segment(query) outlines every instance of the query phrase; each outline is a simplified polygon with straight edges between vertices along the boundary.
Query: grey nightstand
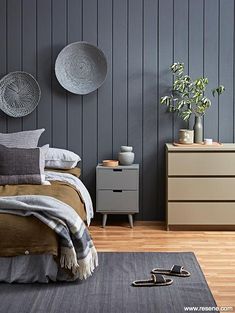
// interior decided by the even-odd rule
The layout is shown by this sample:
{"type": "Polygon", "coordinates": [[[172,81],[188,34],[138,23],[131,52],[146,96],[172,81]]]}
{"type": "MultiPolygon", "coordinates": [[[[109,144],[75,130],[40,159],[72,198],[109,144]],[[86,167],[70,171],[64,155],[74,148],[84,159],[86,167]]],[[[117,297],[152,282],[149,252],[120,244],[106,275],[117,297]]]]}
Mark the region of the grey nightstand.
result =
{"type": "Polygon", "coordinates": [[[103,165],[98,165],[96,169],[96,212],[99,212],[103,214],[103,219],[102,226],[105,227],[107,219],[107,214],[128,214],[129,222],[131,227],[133,227],[133,219],[132,215],[139,212],[139,164],[134,164],[129,166],[107,167],[101,166],[103,165]]]}

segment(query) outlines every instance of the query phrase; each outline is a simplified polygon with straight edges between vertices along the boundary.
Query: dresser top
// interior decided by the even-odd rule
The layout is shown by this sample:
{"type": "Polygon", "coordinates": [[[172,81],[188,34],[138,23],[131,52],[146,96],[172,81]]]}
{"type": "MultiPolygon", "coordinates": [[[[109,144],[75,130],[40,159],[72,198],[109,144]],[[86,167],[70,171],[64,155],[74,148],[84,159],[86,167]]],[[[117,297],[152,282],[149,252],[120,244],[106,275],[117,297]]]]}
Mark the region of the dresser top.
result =
{"type": "Polygon", "coordinates": [[[103,166],[102,164],[98,164],[97,167],[97,169],[106,169],[110,170],[117,169],[127,169],[134,170],[139,169],[139,164],[135,164],[129,165],[124,166],[120,165],[116,167],[111,167],[103,166]]]}
{"type": "Polygon", "coordinates": [[[189,145],[181,146],[175,146],[171,143],[167,143],[166,146],[167,150],[171,152],[194,151],[194,152],[199,151],[235,151],[235,144],[233,143],[223,143],[222,145],[218,146],[209,145],[193,146],[187,146],[189,145]]]}

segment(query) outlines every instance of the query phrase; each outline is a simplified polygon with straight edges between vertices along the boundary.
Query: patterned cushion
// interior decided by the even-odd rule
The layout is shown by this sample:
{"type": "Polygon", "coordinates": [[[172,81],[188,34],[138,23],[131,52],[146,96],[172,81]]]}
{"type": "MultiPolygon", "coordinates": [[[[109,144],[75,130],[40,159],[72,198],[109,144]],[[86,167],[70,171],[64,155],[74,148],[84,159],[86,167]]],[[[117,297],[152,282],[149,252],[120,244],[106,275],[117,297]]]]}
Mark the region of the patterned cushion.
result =
{"type": "Polygon", "coordinates": [[[35,148],[38,146],[38,142],[41,135],[45,130],[44,128],[42,129],[32,130],[13,133],[0,133],[0,144],[10,148],[12,147],[19,148],[35,148]]]}
{"type": "Polygon", "coordinates": [[[46,145],[41,148],[28,149],[22,148],[10,148],[0,145],[0,185],[4,185],[25,184],[42,184],[46,183],[45,180],[44,168],[45,166],[45,156],[49,148],[49,145],[46,145]]]}

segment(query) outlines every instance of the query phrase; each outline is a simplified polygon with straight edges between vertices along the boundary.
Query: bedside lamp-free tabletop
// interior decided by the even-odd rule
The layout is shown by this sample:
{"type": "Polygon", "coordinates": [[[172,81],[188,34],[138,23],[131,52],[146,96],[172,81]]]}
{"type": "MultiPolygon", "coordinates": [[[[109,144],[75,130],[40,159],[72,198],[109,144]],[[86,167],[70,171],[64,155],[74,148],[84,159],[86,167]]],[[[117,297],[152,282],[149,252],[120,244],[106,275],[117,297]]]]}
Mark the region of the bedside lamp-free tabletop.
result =
{"type": "Polygon", "coordinates": [[[139,164],[133,164],[128,166],[106,167],[99,164],[96,169],[96,212],[103,214],[102,226],[105,227],[107,219],[107,214],[128,214],[129,222],[131,227],[133,227],[133,214],[138,213],[139,211],[139,164]]]}

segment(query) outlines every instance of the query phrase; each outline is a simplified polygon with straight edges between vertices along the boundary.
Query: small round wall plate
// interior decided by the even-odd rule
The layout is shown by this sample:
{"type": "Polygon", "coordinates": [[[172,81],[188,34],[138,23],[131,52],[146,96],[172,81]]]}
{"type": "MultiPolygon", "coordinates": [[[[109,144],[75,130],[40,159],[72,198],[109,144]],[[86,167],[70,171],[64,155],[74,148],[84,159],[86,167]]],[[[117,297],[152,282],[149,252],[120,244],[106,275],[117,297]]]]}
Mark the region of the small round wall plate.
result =
{"type": "Polygon", "coordinates": [[[75,94],[85,95],[90,93],[94,91],[100,87],[105,80],[107,73],[107,63],[106,58],[103,52],[97,47],[86,42],[75,42],[68,45],[62,49],[57,58],[55,64],[55,74],[58,80],[62,87],[71,92],[75,94]]]}
{"type": "Polygon", "coordinates": [[[31,113],[37,106],[39,102],[41,94],[40,88],[38,83],[35,79],[31,74],[24,72],[19,71],[15,72],[12,72],[3,77],[0,81],[0,108],[3,112],[12,117],[22,117],[27,115],[31,113]]]}

